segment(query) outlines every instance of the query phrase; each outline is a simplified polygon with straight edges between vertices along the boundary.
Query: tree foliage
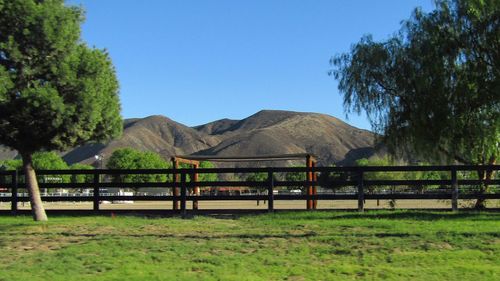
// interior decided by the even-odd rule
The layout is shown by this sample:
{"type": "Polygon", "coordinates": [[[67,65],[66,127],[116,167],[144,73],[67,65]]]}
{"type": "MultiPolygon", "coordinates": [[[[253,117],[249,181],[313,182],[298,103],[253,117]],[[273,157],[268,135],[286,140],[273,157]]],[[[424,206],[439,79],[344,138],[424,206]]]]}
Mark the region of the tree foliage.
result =
{"type": "MultiPolygon", "coordinates": [[[[369,180],[433,180],[446,179],[450,177],[449,173],[447,174],[442,173],[435,171],[409,171],[407,172],[364,172],[364,179],[369,180]]],[[[386,155],[385,157],[377,157],[369,159],[365,158],[360,159],[356,160],[356,166],[394,166],[398,165],[398,163],[386,155]]],[[[420,166],[425,166],[429,164],[424,162],[423,162],[418,164],[420,166]]],[[[422,191],[427,187],[421,186],[418,188],[422,191]]],[[[386,186],[381,188],[387,188],[386,186]]]]}
{"type": "Polygon", "coordinates": [[[52,152],[37,152],[33,154],[33,165],[35,169],[40,170],[62,170],[67,169],[69,168],[67,163],[63,160],[61,156],[55,152],[50,151],[52,152]]]}
{"type": "Polygon", "coordinates": [[[350,52],[333,57],[331,61],[333,68],[329,73],[339,80],[339,90],[344,96],[344,105],[348,113],[366,111],[375,130],[382,135],[383,140],[394,154],[405,154],[416,155],[434,161],[442,160],[478,164],[495,163],[500,151],[500,84],[499,80],[500,64],[500,2],[496,0],[437,0],[435,10],[427,14],[417,8],[410,19],[405,21],[400,31],[386,41],[376,42],[368,35],[353,45],[350,52]]]}
{"type": "Polygon", "coordinates": [[[80,25],[83,20],[83,11],[79,7],[65,6],[63,0],[18,0],[10,1],[0,0],[0,143],[18,151],[22,157],[33,214],[36,220],[46,220],[32,163],[32,154],[38,151],[62,150],[92,141],[104,141],[119,135],[122,129],[118,92],[118,84],[114,68],[106,51],[90,48],[80,40],[80,25]]]}
{"type": "Polygon", "coordinates": [[[251,173],[247,175],[246,180],[247,181],[263,182],[263,185],[257,188],[267,188],[268,174],[264,172],[259,172],[257,173],[251,173]]]}
{"type": "MultiPolygon", "coordinates": [[[[49,152],[38,152],[34,153],[32,157],[33,165],[34,169],[39,170],[64,170],[69,168],[68,164],[64,161],[60,155],[55,152],[51,151],[49,152]]],[[[0,166],[4,166],[4,170],[20,170],[22,167],[22,160],[18,159],[8,160],[0,161],[0,166]]],[[[59,182],[69,182],[70,177],[66,175],[47,175],[43,176],[39,176],[37,177],[39,181],[50,182],[51,180],[59,182]]]]}
{"type": "MultiPolygon", "coordinates": [[[[160,155],[152,152],[144,152],[129,148],[121,148],[123,149],[118,149],[113,152],[107,164],[107,169],[164,169],[171,168],[171,164],[162,159],[160,155]]],[[[114,181],[119,182],[163,182],[167,181],[167,177],[165,174],[140,174],[134,175],[130,174],[128,175],[118,175],[114,177],[114,181]]],[[[168,179],[171,181],[171,175],[168,179]]]]}
{"type": "MultiPolygon", "coordinates": [[[[287,172],[285,175],[285,179],[286,181],[290,181],[305,182],[307,179],[307,173],[305,172],[287,172]]],[[[304,185],[299,185],[297,186],[288,186],[287,188],[290,190],[297,189],[304,190],[304,185]]],[[[307,166],[303,165],[292,166],[294,167],[299,167],[304,168],[307,166]]]]}
{"type": "MultiPolygon", "coordinates": [[[[198,175],[198,181],[217,181],[218,179],[218,175],[215,173],[203,173],[198,175]]],[[[203,161],[199,163],[199,168],[215,168],[215,166],[212,162],[208,161],[203,161]]]]}
{"type": "MultiPolygon", "coordinates": [[[[33,160],[33,165],[34,169],[39,170],[64,170],[69,168],[68,164],[64,161],[60,155],[55,152],[52,151],[48,152],[38,152],[34,153],[32,158],[33,160]]],[[[37,176],[37,180],[40,182],[51,183],[56,183],[69,182],[71,177],[68,175],[62,175],[52,174],[50,175],[45,175],[37,176]]]]}
{"type": "Polygon", "coordinates": [[[8,171],[11,170],[18,170],[22,168],[22,160],[18,159],[6,159],[8,160],[4,160],[0,161],[0,170],[8,171]]]}
{"type": "Polygon", "coordinates": [[[260,172],[256,173],[251,173],[246,177],[246,181],[266,182],[268,181],[268,174],[265,172],[260,172]]]}
{"type": "MultiPolygon", "coordinates": [[[[319,173],[318,178],[319,185],[323,188],[327,189],[338,190],[344,188],[343,186],[339,186],[334,184],[332,184],[332,182],[337,181],[344,181],[349,179],[350,175],[351,174],[344,172],[340,171],[336,171],[334,172],[323,172],[319,173]]],[[[335,167],[336,165],[335,164],[331,164],[327,166],[330,167],[335,167]]]]}
{"type": "MultiPolygon", "coordinates": [[[[93,181],[93,175],[75,174],[77,175],[71,175],[71,182],[74,183],[89,183],[93,181]]],[[[69,168],[73,170],[92,170],[95,168],[91,165],[76,163],[74,164],[72,164],[69,168]]]]}
{"type": "Polygon", "coordinates": [[[118,96],[118,84],[113,66],[108,55],[105,51],[90,48],[80,41],[80,25],[83,19],[83,11],[79,8],[65,6],[63,0],[35,1],[1,1],[0,10],[0,101],[0,142],[22,153],[31,153],[42,150],[61,150],[77,145],[83,144],[90,140],[104,140],[118,136],[122,128],[118,96]]]}
{"type": "MultiPolygon", "coordinates": [[[[262,186],[259,186],[256,188],[263,189],[268,187],[268,179],[269,181],[268,173],[266,172],[258,172],[254,173],[251,173],[246,176],[245,180],[247,181],[262,182],[262,186]]],[[[275,182],[279,180],[279,176],[275,173],[273,173],[273,181],[275,181],[275,182]]]]}
{"type": "MultiPolygon", "coordinates": [[[[436,180],[449,178],[449,175],[435,171],[410,171],[406,172],[364,172],[363,176],[365,180],[436,180]]],[[[386,155],[385,157],[377,157],[369,159],[365,158],[356,160],[356,166],[393,166],[398,164],[398,163],[386,155]]],[[[368,193],[373,193],[382,191],[384,192],[388,191],[395,192],[398,187],[396,186],[385,186],[381,185],[379,186],[367,186],[368,193]]],[[[440,187],[438,186],[420,185],[415,187],[421,193],[426,190],[440,187]]],[[[391,199],[388,204],[393,208],[396,206],[396,199],[391,199]]],[[[427,163],[419,163],[419,165],[423,166],[427,165],[427,163]]]]}

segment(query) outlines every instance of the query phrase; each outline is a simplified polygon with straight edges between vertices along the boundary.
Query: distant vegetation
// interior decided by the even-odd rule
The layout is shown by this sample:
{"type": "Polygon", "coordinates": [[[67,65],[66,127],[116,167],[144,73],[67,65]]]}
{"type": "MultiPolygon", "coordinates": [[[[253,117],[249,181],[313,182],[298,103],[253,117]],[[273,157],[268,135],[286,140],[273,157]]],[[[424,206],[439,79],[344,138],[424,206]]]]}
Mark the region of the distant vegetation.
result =
{"type": "MultiPolygon", "coordinates": [[[[419,171],[415,172],[365,172],[363,176],[365,180],[430,180],[449,179],[450,175],[441,173],[434,171],[419,171]]],[[[387,156],[385,157],[376,157],[372,159],[367,159],[365,158],[357,160],[356,163],[359,166],[391,166],[399,164],[387,156]]],[[[367,187],[368,193],[374,193],[384,191],[396,192],[398,186],[386,186],[380,185],[378,186],[371,186],[367,187]]],[[[418,188],[420,192],[433,188],[437,188],[440,186],[425,186],[423,185],[418,188]]],[[[396,207],[396,200],[392,198],[389,202],[391,207],[396,207]]],[[[418,163],[423,166],[427,163],[418,163]]]]}
{"type": "MultiPolygon", "coordinates": [[[[106,167],[109,169],[172,169],[172,163],[163,159],[159,154],[153,152],[136,150],[131,148],[122,148],[114,151],[109,159],[106,167]]],[[[136,175],[118,175],[113,178],[115,182],[159,182],[172,181],[172,176],[163,174],[140,174],[136,175]]],[[[212,174],[200,173],[198,176],[198,181],[216,181],[218,178],[216,174],[212,174]]],[[[214,168],[215,166],[210,161],[201,161],[199,167],[200,168],[214,168]]],[[[192,168],[191,166],[181,163],[179,168],[192,168]]],[[[186,181],[191,181],[191,175],[187,175],[186,181]]]]}
{"type": "MultiPolygon", "coordinates": [[[[60,155],[54,152],[38,152],[33,154],[33,167],[37,170],[61,170],[70,169],[85,170],[94,169],[94,167],[90,165],[76,163],[70,166],[64,161],[60,155]]],[[[50,177],[44,176],[37,176],[37,180],[40,182],[57,182],[66,183],[70,182],[77,183],[92,182],[92,175],[51,175],[50,177]]],[[[0,170],[20,170],[22,167],[22,160],[18,159],[11,160],[6,160],[0,161],[0,170]]]]}
{"type": "MultiPolygon", "coordinates": [[[[164,169],[171,168],[171,164],[162,159],[160,155],[152,152],[144,152],[132,149],[133,148],[121,148],[123,149],[118,149],[113,152],[107,163],[107,169],[164,169]]],[[[113,177],[115,182],[165,182],[167,179],[167,175],[163,174],[140,174],[136,175],[117,175],[113,177]]]]}

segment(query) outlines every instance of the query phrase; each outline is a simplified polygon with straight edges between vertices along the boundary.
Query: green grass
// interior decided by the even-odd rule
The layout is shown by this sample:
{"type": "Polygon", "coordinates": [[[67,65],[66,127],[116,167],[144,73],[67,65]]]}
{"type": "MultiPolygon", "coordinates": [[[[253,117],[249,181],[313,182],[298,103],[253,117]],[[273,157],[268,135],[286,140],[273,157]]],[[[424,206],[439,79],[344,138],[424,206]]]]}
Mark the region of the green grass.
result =
{"type": "Polygon", "coordinates": [[[104,217],[52,217],[48,223],[33,223],[30,217],[0,217],[0,280],[247,280],[477,280],[500,280],[500,213],[458,213],[399,211],[378,211],[363,214],[332,212],[303,212],[248,216],[232,219],[197,217],[185,220],[178,218],[104,217]]]}

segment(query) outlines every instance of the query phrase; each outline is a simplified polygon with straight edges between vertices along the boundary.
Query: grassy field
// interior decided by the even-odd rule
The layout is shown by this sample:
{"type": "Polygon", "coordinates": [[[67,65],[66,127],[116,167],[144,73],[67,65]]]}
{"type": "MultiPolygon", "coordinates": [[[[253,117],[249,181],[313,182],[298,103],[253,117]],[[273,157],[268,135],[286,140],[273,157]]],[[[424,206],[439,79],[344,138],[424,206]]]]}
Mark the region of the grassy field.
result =
{"type": "Polygon", "coordinates": [[[33,223],[30,217],[0,217],[0,280],[236,280],[487,280],[500,280],[500,213],[462,213],[399,211],[374,211],[363,214],[332,212],[301,212],[246,216],[235,218],[196,217],[192,219],[127,217],[52,217],[48,223],[33,223]]]}

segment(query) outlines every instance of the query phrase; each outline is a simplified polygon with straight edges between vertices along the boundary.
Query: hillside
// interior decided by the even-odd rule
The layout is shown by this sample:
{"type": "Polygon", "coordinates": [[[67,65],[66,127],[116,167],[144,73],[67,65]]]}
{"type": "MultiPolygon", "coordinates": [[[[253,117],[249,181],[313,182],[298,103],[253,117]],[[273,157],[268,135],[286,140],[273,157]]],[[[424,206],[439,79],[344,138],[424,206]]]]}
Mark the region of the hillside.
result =
{"type": "MultiPolygon", "coordinates": [[[[322,114],[272,110],[263,110],[247,118],[240,120],[223,119],[195,127],[189,127],[162,116],[128,119],[124,121],[124,131],[122,137],[107,144],[91,144],[79,147],[63,153],[64,159],[70,163],[80,162],[93,163],[95,154],[102,154],[109,157],[115,149],[126,147],[130,147],[141,150],[157,152],[167,159],[174,155],[186,155],[190,154],[228,156],[281,154],[294,153],[311,153],[317,156],[321,166],[335,163],[343,165],[352,164],[355,159],[372,156],[375,152],[374,145],[374,134],[370,131],[358,129],[334,117],[322,114]]],[[[15,152],[1,148],[0,153],[0,159],[11,158],[15,156],[15,152]]]]}
{"type": "Polygon", "coordinates": [[[196,155],[217,155],[221,156],[242,155],[255,155],[301,153],[311,153],[317,156],[321,165],[328,165],[333,163],[342,164],[352,164],[355,159],[372,156],[375,152],[373,145],[375,136],[372,132],[355,128],[336,118],[327,115],[314,113],[304,113],[285,111],[272,111],[267,110],[259,112],[232,125],[225,130],[212,134],[223,140],[219,144],[206,150],[198,151],[196,155]]]}

